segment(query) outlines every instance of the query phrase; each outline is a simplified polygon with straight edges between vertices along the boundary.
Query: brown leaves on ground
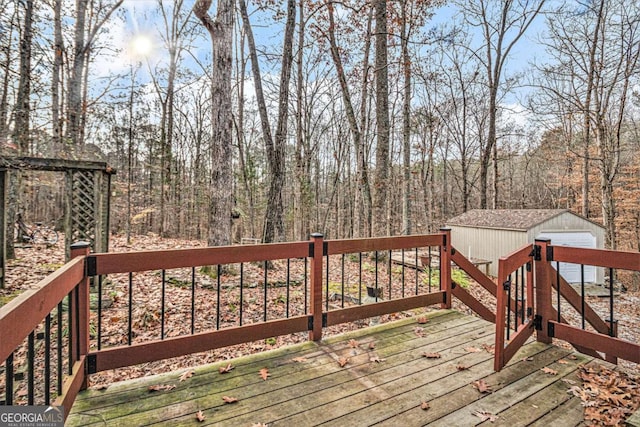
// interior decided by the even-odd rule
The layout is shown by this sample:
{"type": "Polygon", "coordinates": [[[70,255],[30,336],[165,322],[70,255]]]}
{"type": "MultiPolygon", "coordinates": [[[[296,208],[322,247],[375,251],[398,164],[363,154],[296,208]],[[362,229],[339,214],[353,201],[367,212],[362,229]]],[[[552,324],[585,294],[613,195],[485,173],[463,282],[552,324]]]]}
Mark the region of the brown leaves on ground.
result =
{"type": "Polygon", "coordinates": [[[419,337],[424,337],[426,336],[426,332],[425,332],[424,328],[420,327],[415,327],[414,329],[414,333],[419,337]]]}
{"type": "Polygon", "coordinates": [[[422,357],[424,357],[428,359],[437,359],[441,358],[441,355],[439,353],[435,352],[423,352],[422,355],[422,357]]]}
{"type": "Polygon", "coordinates": [[[370,350],[374,350],[376,346],[376,343],[373,341],[369,343],[368,347],[370,350]]]}
{"type": "Polygon", "coordinates": [[[430,409],[430,404],[427,402],[422,402],[420,406],[420,407],[422,410],[426,410],[430,409]]]}
{"type": "Polygon", "coordinates": [[[266,368],[262,368],[259,372],[260,375],[262,379],[266,381],[271,374],[270,374],[268,369],[266,368]]]}
{"type": "Polygon", "coordinates": [[[482,421],[483,422],[487,421],[494,422],[496,421],[498,417],[497,416],[486,411],[476,411],[472,413],[474,416],[479,417],[482,421]]]}
{"type": "Polygon", "coordinates": [[[360,344],[359,343],[359,342],[353,339],[350,339],[348,345],[349,343],[349,347],[354,348],[358,348],[360,344]]]}
{"type": "Polygon", "coordinates": [[[456,367],[456,368],[458,371],[462,371],[470,369],[470,367],[462,364],[458,364],[456,367]]]}
{"type": "Polygon", "coordinates": [[[599,365],[594,367],[581,367],[578,375],[582,382],[582,387],[576,386],[571,387],[567,392],[581,399],[584,410],[585,421],[594,425],[612,426],[623,425],[625,420],[640,407],[640,378],[630,376],[625,373],[614,371],[603,366],[599,365]]]}
{"type": "Polygon", "coordinates": [[[188,370],[184,372],[184,373],[180,375],[179,380],[181,382],[185,381],[190,378],[195,374],[195,371],[193,370],[188,370]]]}
{"type": "Polygon", "coordinates": [[[481,379],[476,381],[472,382],[473,387],[477,389],[480,393],[492,393],[491,386],[486,383],[483,379],[481,379]]]}
{"type": "Polygon", "coordinates": [[[219,373],[222,374],[228,373],[232,371],[234,368],[231,363],[229,363],[225,366],[221,366],[219,369],[219,373]]]}
{"type": "Polygon", "coordinates": [[[381,363],[387,360],[379,357],[380,356],[374,355],[369,358],[370,362],[372,362],[381,363]]]}
{"type": "Polygon", "coordinates": [[[495,345],[483,344],[482,347],[484,350],[491,354],[495,354],[495,345]]]}
{"type": "Polygon", "coordinates": [[[541,370],[546,373],[550,375],[557,375],[558,373],[559,372],[548,367],[543,367],[541,370]]]}
{"type": "Polygon", "coordinates": [[[294,362],[298,363],[302,363],[307,361],[307,359],[303,357],[296,357],[292,359],[290,359],[294,362]]]}
{"type": "Polygon", "coordinates": [[[417,319],[417,323],[421,324],[425,324],[429,322],[429,319],[426,317],[420,317],[417,319]]]}
{"type": "Polygon", "coordinates": [[[349,360],[349,359],[345,357],[343,357],[338,360],[338,365],[339,363],[340,367],[345,367],[347,364],[349,360]]]}
{"type": "Polygon", "coordinates": [[[148,387],[148,391],[152,392],[159,391],[169,391],[175,389],[176,387],[175,385],[167,384],[158,384],[156,385],[152,385],[148,387]]]}
{"type": "Polygon", "coordinates": [[[227,396],[223,396],[222,399],[226,405],[227,404],[237,403],[239,400],[238,398],[227,396]]]}
{"type": "Polygon", "coordinates": [[[464,348],[465,351],[469,353],[474,353],[481,352],[482,350],[482,349],[475,347],[471,346],[471,347],[464,348]]]}
{"type": "Polygon", "coordinates": [[[202,410],[199,410],[196,414],[196,419],[200,422],[204,422],[206,420],[206,416],[204,414],[202,410]]]}

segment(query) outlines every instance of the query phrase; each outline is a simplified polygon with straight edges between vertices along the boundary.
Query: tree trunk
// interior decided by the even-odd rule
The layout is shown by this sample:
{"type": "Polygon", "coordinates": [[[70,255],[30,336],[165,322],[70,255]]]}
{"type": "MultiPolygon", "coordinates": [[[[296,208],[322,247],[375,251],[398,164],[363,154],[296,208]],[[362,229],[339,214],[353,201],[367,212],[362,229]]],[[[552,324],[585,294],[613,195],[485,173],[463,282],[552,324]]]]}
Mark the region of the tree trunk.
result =
{"type": "Polygon", "coordinates": [[[209,210],[209,222],[208,245],[213,246],[229,245],[231,241],[231,213],[233,205],[232,146],[232,125],[231,82],[234,0],[219,0],[217,6],[216,21],[212,20],[207,12],[213,0],[197,0],[193,8],[194,13],[200,20],[209,33],[212,41],[213,63],[211,88],[212,96],[212,163],[217,166],[212,170],[210,182],[211,199],[209,210]]]}
{"type": "Polygon", "coordinates": [[[57,151],[61,149],[62,133],[62,121],[60,118],[60,110],[61,106],[60,99],[61,80],[63,61],[63,53],[64,47],[62,35],[61,9],[62,5],[62,0],[54,0],[54,59],[53,63],[51,88],[52,94],[52,123],[53,149],[57,151]]]}
{"type": "Polygon", "coordinates": [[[377,143],[376,148],[376,169],[374,179],[373,218],[373,234],[378,237],[386,235],[387,228],[385,211],[386,212],[389,161],[389,105],[388,82],[387,37],[387,0],[377,0],[375,4],[376,35],[375,40],[375,60],[377,143]]]}
{"type": "Polygon", "coordinates": [[[402,218],[403,222],[402,227],[402,233],[408,235],[412,233],[411,209],[411,199],[412,195],[411,184],[411,125],[410,121],[411,109],[411,61],[409,55],[408,43],[409,39],[409,30],[407,12],[407,6],[408,0],[402,1],[402,17],[401,32],[402,36],[401,43],[403,72],[404,76],[403,117],[403,183],[402,218]]]}
{"type": "Polygon", "coordinates": [[[22,34],[20,42],[20,64],[19,81],[14,114],[14,123],[13,140],[18,146],[21,155],[28,155],[30,148],[30,114],[31,74],[31,65],[33,14],[33,0],[27,0],[25,4],[24,21],[22,29],[22,34]]]}

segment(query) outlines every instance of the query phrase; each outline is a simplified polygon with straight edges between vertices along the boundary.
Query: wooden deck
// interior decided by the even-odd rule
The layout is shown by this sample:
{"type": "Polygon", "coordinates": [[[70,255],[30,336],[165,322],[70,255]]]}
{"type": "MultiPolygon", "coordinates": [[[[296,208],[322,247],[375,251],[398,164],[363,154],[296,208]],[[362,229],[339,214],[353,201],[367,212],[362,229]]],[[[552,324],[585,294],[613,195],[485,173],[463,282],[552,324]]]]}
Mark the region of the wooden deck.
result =
{"type": "Polygon", "coordinates": [[[497,416],[492,425],[574,426],[582,423],[581,401],[567,392],[573,383],[580,384],[576,374],[579,364],[591,363],[591,359],[580,354],[567,358],[572,351],[533,342],[526,345],[500,373],[493,372],[493,356],[489,351],[494,339],[493,324],[453,311],[437,311],[430,314],[426,325],[410,319],[373,327],[327,339],[320,343],[310,342],[229,361],[235,369],[222,375],[218,370],[229,362],[194,368],[194,376],[181,382],[179,378],[183,371],[114,384],[106,390],[89,390],[79,394],[66,425],[108,425],[135,426],[155,424],[180,425],[250,426],[261,423],[270,426],[308,426],[315,425],[356,426],[376,425],[393,426],[416,426],[420,425],[461,426],[482,424],[483,419],[476,414],[485,413],[497,416]],[[491,388],[491,393],[480,393],[472,384],[483,379],[491,388]],[[148,391],[153,385],[174,385],[175,389],[167,391],[148,391]],[[259,372],[264,368],[268,368],[269,378],[263,381],[259,372]],[[224,403],[223,396],[239,399],[236,403],[224,403]],[[200,423],[195,417],[200,410],[207,419],[200,423]],[[439,353],[439,358],[424,358],[423,353],[439,353]],[[557,371],[557,376],[542,371],[545,366],[557,371]],[[342,358],[348,360],[344,367],[339,366],[342,358]],[[429,409],[421,409],[422,402],[427,402],[429,409]]]}

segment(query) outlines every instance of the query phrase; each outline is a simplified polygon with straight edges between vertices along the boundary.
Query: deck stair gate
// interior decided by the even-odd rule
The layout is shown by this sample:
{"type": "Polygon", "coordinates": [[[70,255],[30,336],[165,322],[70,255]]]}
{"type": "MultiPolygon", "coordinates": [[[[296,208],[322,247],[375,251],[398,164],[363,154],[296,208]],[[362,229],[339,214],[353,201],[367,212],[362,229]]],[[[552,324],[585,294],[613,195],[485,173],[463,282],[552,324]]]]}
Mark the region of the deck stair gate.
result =
{"type": "Polygon", "coordinates": [[[111,187],[111,177],[116,171],[103,162],[82,161],[59,159],[20,157],[0,157],[0,214],[0,281],[0,288],[4,286],[4,282],[6,262],[6,241],[13,236],[6,236],[6,217],[8,198],[7,194],[9,182],[9,174],[19,171],[48,171],[61,172],[65,174],[65,212],[64,216],[65,238],[65,259],[70,260],[70,242],[85,241],[90,243],[93,252],[107,252],[109,244],[109,210],[111,187]]]}

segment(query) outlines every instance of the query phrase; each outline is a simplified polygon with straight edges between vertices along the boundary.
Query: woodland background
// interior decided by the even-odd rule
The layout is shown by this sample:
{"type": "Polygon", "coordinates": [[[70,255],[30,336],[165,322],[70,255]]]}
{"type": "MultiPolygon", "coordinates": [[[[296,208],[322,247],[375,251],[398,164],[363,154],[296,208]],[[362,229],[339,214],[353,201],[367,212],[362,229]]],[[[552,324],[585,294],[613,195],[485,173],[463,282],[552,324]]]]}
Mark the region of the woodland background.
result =
{"type": "MultiPolygon", "coordinates": [[[[265,242],[307,239],[310,232],[323,232],[329,239],[434,232],[452,216],[473,208],[566,208],[606,225],[607,247],[640,251],[640,63],[640,3],[621,0],[544,1],[534,0],[427,1],[423,0],[371,1],[254,0],[140,1],[126,0],[0,0],[0,155],[102,160],[118,171],[113,182],[111,228],[114,233],[205,239],[211,244],[228,244],[249,236],[265,242]],[[153,44],[144,54],[134,48],[142,32],[153,44]],[[517,61],[523,49],[535,51],[527,63],[517,61]]],[[[53,222],[62,217],[65,196],[61,174],[25,172],[12,178],[8,216],[24,210],[27,221],[53,222]]]]}

